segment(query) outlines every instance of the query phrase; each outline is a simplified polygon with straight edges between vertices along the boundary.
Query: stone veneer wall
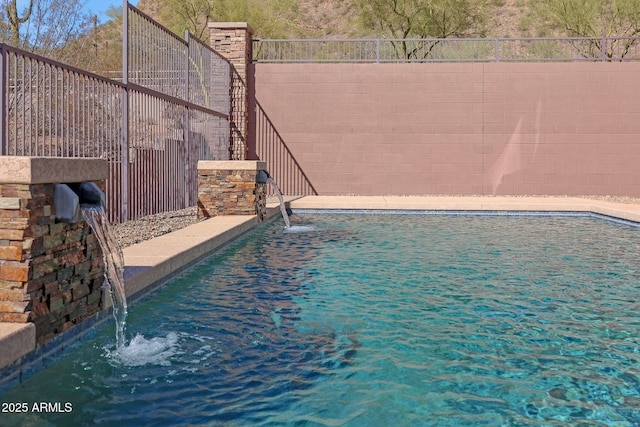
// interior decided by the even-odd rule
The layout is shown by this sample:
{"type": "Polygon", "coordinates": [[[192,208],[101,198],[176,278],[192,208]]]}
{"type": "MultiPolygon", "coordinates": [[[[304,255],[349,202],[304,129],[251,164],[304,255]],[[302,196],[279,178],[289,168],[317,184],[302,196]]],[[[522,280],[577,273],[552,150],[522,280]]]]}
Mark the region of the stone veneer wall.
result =
{"type": "Polygon", "coordinates": [[[198,217],[205,218],[226,215],[258,215],[259,220],[263,219],[266,214],[266,206],[265,183],[257,183],[257,177],[260,171],[265,169],[266,163],[257,161],[199,161],[198,166],[198,217]]]}
{"type": "MultiPolygon", "coordinates": [[[[104,266],[101,248],[88,224],[84,220],[74,224],[55,223],[54,183],[4,183],[0,176],[0,322],[33,322],[36,327],[36,339],[38,344],[43,344],[62,332],[102,310],[102,285],[104,278],[104,266]]],[[[52,181],[63,182],[71,177],[56,177],[56,171],[48,167],[45,159],[43,174],[49,173],[52,181]]],[[[10,165],[27,164],[30,158],[4,158],[0,159],[4,169],[7,161],[19,159],[10,165]]],[[[94,180],[103,189],[105,180],[94,180]]],[[[87,164],[95,166],[95,160],[89,160],[87,164]]],[[[103,168],[97,168],[106,174],[106,162],[103,168]]],[[[68,167],[72,169],[77,162],[71,162],[68,167]]],[[[89,177],[96,175],[94,171],[89,173],[89,177]]]]}

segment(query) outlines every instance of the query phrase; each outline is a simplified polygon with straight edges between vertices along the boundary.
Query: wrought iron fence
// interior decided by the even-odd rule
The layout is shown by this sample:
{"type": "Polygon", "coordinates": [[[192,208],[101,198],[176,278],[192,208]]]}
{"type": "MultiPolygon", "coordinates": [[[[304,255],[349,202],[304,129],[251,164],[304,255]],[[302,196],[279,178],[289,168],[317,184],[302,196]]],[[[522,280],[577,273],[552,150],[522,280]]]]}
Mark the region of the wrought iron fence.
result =
{"type": "Polygon", "coordinates": [[[234,68],[231,75],[231,107],[230,120],[231,134],[230,155],[232,160],[245,160],[248,146],[246,136],[248,132],[248,101],[247,94],[248,88],[245,82],[237,71],[234,68]]]}
{"type": "Polygon", "coordinates": [[[163,211],[185,208],[196,204],[197,196],[197,160],[229,160],[230,127],[229,122],[231,65],[210,48],[194,38],[179,38],[126,2],[123,18],[123,70],[121,82],[72,67],[5,45],[0,46],[0,155],[75,157],[102,157],[110,162],[107,190],[109,215],[112,221],[120,222],[163,211]]]}
{"type": "Polygon", "coordinates": [[[382,63],[405,62],[507,62],[530,61],[635,61],[640,60],[640,37],[574,37],[570,38],[459,38],[429,39],[354,39],[258,40],[253,40],[252,49],[252,58],[254,62],[272,63],[285,62],[359,62],[382,63]]]}
{"type": "Polygon", "coordinates": [[[259,158],[267,162],[267,169],[277,183],[283,194],[292,195],[317,195],[317,192],[288,147],[284,140],[279,133],[260,104],[256,100],[256,118],[255,120],[256,152],[259,158]]]}
{"type": "Polygon", "coordinates": [[[138,194],[124,196],[123,212],[128,219],[166,210],[178,209],[194,205],[197,199],[197,160],[229,160],[229,127],[231,66],[227,61],[209,47],[187,33],[184,39],[178,37],[127,2],[127,11],[123,29],[127,52],[124,56],[123,74],[127,89],[129,112],[125,115],[129,136],[129,167],[120,170],[123,182],[132,182],[126,188],[142,189],[138,194]]]}

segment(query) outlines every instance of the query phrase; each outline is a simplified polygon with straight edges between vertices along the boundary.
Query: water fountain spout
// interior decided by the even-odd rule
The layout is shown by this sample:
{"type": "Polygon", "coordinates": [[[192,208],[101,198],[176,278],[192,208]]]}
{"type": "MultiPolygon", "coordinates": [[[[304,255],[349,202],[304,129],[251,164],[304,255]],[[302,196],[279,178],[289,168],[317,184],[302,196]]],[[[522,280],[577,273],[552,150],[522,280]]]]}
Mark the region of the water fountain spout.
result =
{"type": "Polygon", "coordinates": [[[78,187],[77,191],[80,201],[81,206],[84,205],[90,205],[97,206],[106,207],[106,197],[104,191],[93,182],[82,182],[78,187]]]}
{"type": "Polygon", "coordinates": [[[94,232],[102,249],[105,267],[105,279],[112,301],[112,305],[113,315],[116,322],[116,344],[117,348],[122,348],[125,344],[125,332],[127,312],[127,308],[126,293],[124,283],[124,259],[122,251],[116,239],[110,224],[108,220],[104,206],[97,204],[83,204],[81,210],[83,216],[94,232]]]}
{"type": "Polygon", "coordinates": [[[255,181],[260,184],[265,184],[267,183],[269,178],[271,178],[271,177],[268,171],[264,170],[259,170],[255,181]]]}
{"type": "Polygon", "coordinates": [[[93,182],[84,182],[80,184],[55,184],[54,193],[54,203],[57,222],[70,223],[77,223],[82,219],[81,208],[87,206],[106,207],[106,197],[104,192],[93,182]]]}
{"type": "Polygon", "coordinates": [[[105,283],[102,287],[108,289],[113,303],[113,314],[116,321],[116,344],[119,349],[125,344],[125,331],[127,311],[126,294],[124,286],[124,260],[122,252],[113,232],[106,213],[106,199],[105,194],[94,182],[84,182],[75,187],[80,203],[80,209],[83,217],[91,227],[98,240],[103,252],[105,268],[105,283]]]}
{"type": "Polygon", "coordinates": [[[287,229],[291,228],[289,217],[286,208],[283,196],[279,188],[276,183],[270,175],[266,170],[261,170],[258,174],[256,181],[259,183],[269,183],[271,186],[279,201],[280,209],[281,213],[287,229]]]}
{"type": "Polygon", "coordinates": [[[80,207],[79,195],[71,189],[69,185],[65,184],[55,184],[54,191],[54,198],[55,216],[56,222],[71,223],[76,223],[81,220],[80,207]]]}
{"type": "Polygon", "coordinates": [[[105,272],[105,284],[103,288],[108,289],[113,302],[113,312],[117,325],[116,334],[117,348],[123,347],[125,343],[125,330],[127,310],[126,295],[124,285],[124,258],[120,247],[111,228],[106,212],[106,195],[99,186],[92,182],[82,182],[84,183],[56,184],[54,191],[54,203],[57,222],[76,223],[83,217],[90,226],[98,240],[104,256],[105,272]]]}

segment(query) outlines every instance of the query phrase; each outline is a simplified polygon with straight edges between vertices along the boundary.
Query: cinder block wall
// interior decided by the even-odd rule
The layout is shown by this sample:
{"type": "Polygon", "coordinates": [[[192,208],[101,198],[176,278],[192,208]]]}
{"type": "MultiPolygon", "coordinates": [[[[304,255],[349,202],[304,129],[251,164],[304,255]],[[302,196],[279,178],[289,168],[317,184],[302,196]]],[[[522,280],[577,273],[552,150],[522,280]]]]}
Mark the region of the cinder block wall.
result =
{"type": "MultiPolygon", "coordinates": [[[[573,63],[360,64],[254,64],[255,96],[319,194],[400,195],[421,194],[584,195],[589,194],[640,195],[640,63],[573,63]]],[[[279,171],[270,170],[277,182],[279,171]]]]}

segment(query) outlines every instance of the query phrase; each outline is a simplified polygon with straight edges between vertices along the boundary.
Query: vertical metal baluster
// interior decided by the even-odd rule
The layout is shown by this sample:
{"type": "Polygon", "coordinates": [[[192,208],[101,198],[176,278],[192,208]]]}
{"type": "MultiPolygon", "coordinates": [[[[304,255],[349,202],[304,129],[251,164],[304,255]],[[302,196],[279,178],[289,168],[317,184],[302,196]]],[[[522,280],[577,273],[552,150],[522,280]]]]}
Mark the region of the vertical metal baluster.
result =
{"type": "MultiPolygon", "coordinates": [[[[126,221],[129,219],[128,206],[129,185],[128,180],[128,171],[129,117],[129,91],[126,87],[123,92],[122,107],[122,126],[121,149],[121,160],[122,164],[121,173],[121,198],[122,202],[121,213],[121,220],[126,221]]],[[[129,73],[128,64],[129,41],[128,32],[129,30],[128,25],[129,9],[128,0],[123,0],[123,60],[123,83],[127,86],[129,73]]]]}
{"type": "Polygon", "coordinates": [[[97,80],[93,82],[94,89],[91,92],[93,98],[91,101],[92,114],[90,139],[92,144],[96,147],[96,151],[93,155],[97,157],[101,157],[104,151],[103,142],[99,137],[99,133],[102,129],[99,124],[101,121],[99,117],[100,110],[98,105],[102,105],[104,98],[102,94],[105,88],[105,83],[97,80]]]}
{"type": "Polygon", "coordinates": [[[79,77],[76,72],[72,72],[73,81],[72,94],[72,104],[71,102],[72,110],[72,117],[71,128],[73,136],[71,140],[73,145],[73,156],[76,157],[79,155],[79,119],[80,102],[79,91],[79,77]]]}
{"type": "MultiPolygon", "coordinates": [[[[139,201],[136,190],[137,186],[136,184],[139,176],[137,169],[139,155],[137,154],[138,140],[140,136],[140,122],[138,102],[139,93],[131,88],[129,91],[129,120],[127,155],[127,173],[128,177],[126,190],[128,194],[127,203],[129,203],[128,219],[133,220],[137,218],[138,214],[138,209],[137,205],[139,201]]],[[[135,69],[131,71],[135,75],[135,69]]]]}
{"type": "MultiPolygon", "coordinates": [[[[154,212],[159,211],[159,196],[160,190],[159,186],[151,184],[156,182],[157,178],[158,165],[161,160],[162,150],[162,146],[161,135],[162,131],[160,127],[154,125],[154,135],[151,135],[149,142],[150,156],[147,163],[147,186],[149,187],[150,201],[150,205],[154,212]]],[[[147,111],[145,115],[150,123],[153,119],[155,122],[155,116],[153,110],[153,105],[157,103],[156,97],[146,96],[145,107],[147,111]]]]}
{"type": "Polygon", "coordinates": [[[72,138],[72,131],[73,109],[72,107],[73,103],[73,74],[67,70],[65,73],[65,84],[63,89],[66,93],[64,106],[66,111],[65,114],[64,121],[66,129],[64,138],[65,148],[64,156],[72,156],[73,145],[72,138]]]}
{"type": "MultiPolygon", "coordinates": [[[[185,193],[184,208],[190,205],[191,196],[192,178],[191,173],[192,173],[190,161],[190,128],[189,107],[184,107],[183,112],[184,122],[182,126],[183,128],[183,150],[185,166],[185,174],[184,193],[185,193]]],[[[190,100],[190,80],[189,76],[190,66],[190,43],[189,32],[186,30],[185,35],[186,45],[183,51],[184,53],[183,67],[185,92],[184,97],[188,103],[190,100]]]]}
{"type": "Polygon", "coordinates": [[[6,46],[4,44],[0,44],[0,155],[9,155],[8,126],[8,108],[7,104],[8,98],[8,87],[10,79],[8,71],[8,58],[6,46]]]}
{"type": "MultiPolygon", "coordinates": [[[[21,104],[21,112],[19,116],[20,120],[20,132],[18,140],[21,146],[20,152],[23,156],[28,154],[26,148],[26,108],[27,100],[25,74],[26,76],[26,67],[25,58],[22,58],[20,62],[21,73],[20,74],[20,86],[21,94],[20,98],[21,104]]],[[[18,120],[18,117],[15,118],[18,120]]]]}
{"type": "Polygon", "coordinates": [[[149,95],[145,94],[138,94],[137,100],[138,104],[137,108],[139,120],[141,120],[143,132],[138,134],[136,140],[137,147],[135,149],[136,153],[135,160],[137,165],[136,174],[138,179],[136,188],[131,191],[136,192],[136,198],[139,202],[138,211],[138,216],[147,215],[153,195],[152,189],[149,185],[148,166],[151,153],[152,143],[155,139],[155,131],[154,126],[149,121],[149,95]]]}
{"type": "Polygon", "coordinates": [[[43,94],[43,109],[42,113],[43,117],[43,127],[46,131],[47,137],[43,139],[43,150],[45,151],[45,155],[51,156],[52,131],[51,124],[51,116],[53,109],[51,104],[53,85],[53,80],[52,65],[47,63],[45,67],[46,73],[46,90],[43,94]]]}
{"type": "Polygon", "coordinates": [[[39,138],[39,114],[41,101],[40,98],[40,62],[34,60],[35,64],[35,72],[30,75],[35,77],[35,81],[32,85],[33,98],[31,106],[32,111],[31,115],[33,118],[30,128],[30,133],[35,141],[35,156],[41,155],[41,138],[39,138]]]}
{"type": "Polygon", "coordinates": [[[85,157],[86,155],[86,150],[87,140],[86,136],[87,116],[88,112],[87,105],[87,92],[86,90],[87,78],[83,76],[79,76],[79,83],[80,87],[79,92],[80,103],[81,107],[79,113],[80,130],[79,131],[79,148],[80,156],[85,157]]]}
{"type": "Polygon", "coordinates": [[[13,114],[11,122],[9,122],[7,126],[9,127],[8,132],[12,134],[9,139],[13,142],[13,149],[9,151],[9,154],[18,155],[17,150],[17,142],[16,144],[17,136],[17,117],[18,113],[17,94],[17,62],[15,56],[11,53],[8,54],[9,62],[7,65],[11,74],[8,83],[9,84],[8,93],[13,95],[13,114]]]}
{"type": "Polygon", "coordinates": [[[50,104],[52,107],[52,112],[50,112],[50,129],[52,133],[50,151],[50,155],[56,155],[53,153],[57,153],[57,142],[59,138],[59,133],[60,133],[58,117],[59,109],[59,69],[56,67],[52,67],[53,79],[53,89],[51,95],[51,100],[50,104]]]}
{"type": "Polygon", "coordinates": [[[63,73],[62,90],[62,112],[61,123],[64,129],[60,142],[63,146],[62,151],[59,155],[65,156],[69,156],[69,122],[70,124],[69,109],[70,96],[69,89],[69,81],[70,79],[68,71],[65,70],[63,73]]]}
{"type": "Polygon", "coordinates": [[[32,74],[32,59],[28,59],[24,62],[25,66],[23,76],[23,86],[25,93],[23,105],[24,112],[23,117],[23,142],[26,155],[32,155],[33,151],[33,143],[30,130],[32,122],[32,116],[33,94],[31,78],[32,74]]]}

